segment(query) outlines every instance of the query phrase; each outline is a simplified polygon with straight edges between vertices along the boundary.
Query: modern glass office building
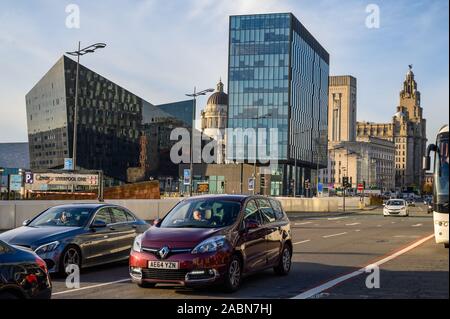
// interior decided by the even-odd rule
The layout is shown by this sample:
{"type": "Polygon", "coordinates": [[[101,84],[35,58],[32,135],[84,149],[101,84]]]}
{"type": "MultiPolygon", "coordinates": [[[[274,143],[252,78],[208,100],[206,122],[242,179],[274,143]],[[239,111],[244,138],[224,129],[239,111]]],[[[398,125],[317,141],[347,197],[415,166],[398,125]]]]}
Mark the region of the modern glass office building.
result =
{"type": "MultiPolygon", "coordinates": [[[[142,167],[142,136],[147,133],[148,124],[157,122],[159,127],[166,127],[175,123],[183,123],[192,119],[192,102],[186,102],[170,107],[166,106],[166,112],[86,67],[80,64],[79,83],[77,152],[77,167],[89,170],[103,170],[105,176],[120,182],[128,182],[128,168],[142,167]]],[[[71,158],[73,154],[73,128],[75,93],[76,62],[63,55],[26,96],[27,120],[31,169],[59,169],[63,167],[65,158],[71,158]]],[[[166,141],[159,135],[148,136],[152,153],[146,158],[159,158],[157,152],[166,148],[166,141]]],[[[158,166],[152,165],[153,170],[158,171],[159,166],[164,167],[171,163],[158,162],[158,166]]]]}
{"type": "Polygon", "coordinates": [[[192,126],[193,118],[193,99],[169,103],[157,105],[157,107],[166,113],[170,116],[181,120],[190,127],[192,126]]]}
{"type": "MultiPolygon", "coordinates": [[[[270,195],[290,195],[296,189],[297,194],[303,194],[304,182],[309,178],[314,185],[314,173],[318,168],[325,168],[327,164],[327,121],[328,99],[329,54],[293,14],[289,13],[276,14],[230,16],[229,53],[229,96],[228,129],[243,129],[252,128],[256,130],[274,128],[278,130],[277,144],[279,168],[269,174],[270,186],[270,195]]],[[[251,163],[255,161],[250,152],[244,151],[240,157],[235,151],[227,152],[228,160],[251,163]]],[[[227,144],[233,138],[229,134],[227,144]]],[[[271,143],[269,138],[266,143],[271,143]]]]}

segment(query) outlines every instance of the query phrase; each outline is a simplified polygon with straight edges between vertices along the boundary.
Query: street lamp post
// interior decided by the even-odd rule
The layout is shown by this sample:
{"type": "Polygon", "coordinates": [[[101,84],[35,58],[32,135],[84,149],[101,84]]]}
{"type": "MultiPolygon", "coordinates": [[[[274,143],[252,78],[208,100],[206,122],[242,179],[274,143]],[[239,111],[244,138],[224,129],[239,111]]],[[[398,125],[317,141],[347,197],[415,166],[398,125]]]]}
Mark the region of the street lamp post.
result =
{"type": "Polygon", "coordinates": [[[210,88],[199,92],[198,93],[195,86],[192,94],[186,94],[186,96],[194,98],[193,99],[192,121],[191,137],[190,154],[190,176],[189,195],[192,196],[193,194],[193,154],[194,134],[195,127],[196,109],[196,98],[199,96],[205,95],[208,93],[214,92],[214,89],[210,88]]]}
{"type": "Polygon", "coordinates": [[[105,48],[107,44],[103,43],[97,43],[81,49],[81,43],[79,40],[78,45],[78,50],[70,52],[65,52],[68,54],[73,56],[77,56],[76,78],[75,83],[75,94],[74,111],[73,126],[74,124],[73,137],[73,150],[72,155],[73,165],[73,169],[76,170],[77,162],[77,133],[78,111],[78,94],[79,80],[79,76],[80,56],[90,53],[94,53],[98,49],[105,48]]]}

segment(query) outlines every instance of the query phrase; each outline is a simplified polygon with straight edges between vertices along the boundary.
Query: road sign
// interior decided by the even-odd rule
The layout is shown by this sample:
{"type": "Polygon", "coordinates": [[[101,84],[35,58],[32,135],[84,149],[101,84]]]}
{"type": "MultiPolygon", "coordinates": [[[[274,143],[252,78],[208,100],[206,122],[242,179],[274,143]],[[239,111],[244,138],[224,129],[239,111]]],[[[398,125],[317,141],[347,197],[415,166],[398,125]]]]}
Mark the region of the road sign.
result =
{"type": "Polygon", "coordinates": [[[99,183],[99,178],[97,174],[81,174],[59,173],[33,173],[33,189],[39,189],[42,184],[50,185],[55,186],[69,186],[73,185],[84,186],[97,186],[99,183]]]}
{"type": "Polygon", "coordinates": [[[22,186],[22,175],[10,175],[10,183],[9,187],[10,191],[20,191],[22,186]]]}
{"type": "Polygon", "coordinates": [[[65,158],[64,161],[64,170],[73,170],[73,159],[71,158],[65,158]]]}
{"type": "Polygon", "coordinates": [[[197,186],[197,193],[209,193],[209,183],[198,183],[197,186]]]}
{"type": "Polygon", "coordinates": [[[184,185],[190,185],[191,178],[190,177],[191,173],[190,175],[190,169],[184,169],[183,179],[184,181],[184,185]]]}
{"type": "Polygon", "coordinates": [[[255,179],[253,178],[249,178],[248,181],[248,189],[249,191],[253,191],[255,188],[255,179]]]}
{"type": "Polygon", "coordinates": [[[25,175],[25,183],[28,184],[33,184],[34,180],[34,176],[33,173],[29,172],[26,172],[25,175]]]}
{"type": "Polygon", "coordinates": [[[320,183],[318,185],[318,192],[321,193],[323,192],[323,185],[324,184],[320,183]]]}
{"type": "Polygon", "coordinates": [[[364,189],[364,185],[361,183],[359,183],[358,186],[358,191],[363,191],[364,189]]]}

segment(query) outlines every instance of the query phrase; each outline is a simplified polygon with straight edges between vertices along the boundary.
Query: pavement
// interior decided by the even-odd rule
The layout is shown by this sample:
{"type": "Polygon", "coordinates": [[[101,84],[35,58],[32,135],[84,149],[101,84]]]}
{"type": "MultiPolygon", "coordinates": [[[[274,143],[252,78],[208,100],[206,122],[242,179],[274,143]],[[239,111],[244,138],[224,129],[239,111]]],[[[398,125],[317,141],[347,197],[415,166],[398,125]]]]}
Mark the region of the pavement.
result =
{"type": "Polygon", "coordinates": [[[140,288],[130,282],[126,263],[114,264],[82,270],[80,289],[66,289],[65,279],[53,278],[53,298],[88,298],[103,299],[118,298],[147,299],[156,298],[160,299],[255,298],[310,298],[355,299],[381,298],[385,299],[440,298],[449,299],[449,258],[448,249],[434,243],[432,216],[426,213],[426,208],[421,206],[412,209],[410,217],[383,217],[381,208],[377,207],[367,211],[313,215],[298,214],[290,215],[294,245],[293,266],[290,274],[285,277],[278,277],[270,270],[251,276],[245,279],[240,290],[233,294],[223,293],[220,288],[215,287],[193,290],[182,287],[164,286],[148,289],[140,288]],[[364,267],[373,264],[379,265],[379,288],[370,289],[365,285],[371,273],[364,273],[364,267]]]}

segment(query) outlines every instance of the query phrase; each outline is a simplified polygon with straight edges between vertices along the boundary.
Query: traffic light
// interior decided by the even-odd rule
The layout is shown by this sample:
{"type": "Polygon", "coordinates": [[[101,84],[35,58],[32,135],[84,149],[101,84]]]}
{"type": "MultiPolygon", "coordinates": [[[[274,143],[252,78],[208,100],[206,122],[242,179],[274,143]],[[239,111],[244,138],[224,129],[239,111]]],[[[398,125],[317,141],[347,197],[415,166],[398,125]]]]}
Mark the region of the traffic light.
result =
{"type": "Polygon", "coordinates": [[[260,178],[260,184],[261,188],[264,188],[262,189],[266,188],[266,177],[262,176],[260,178]]]}
{"type": "Polygon", "coordinates": [[[310,188],[310,182],[311,181],[307,180],[305,182],[305,189],[309,190],[310,188]]]}
{"type": "Polygon", "coordinates": [[[351,188],[352,185],[349,179],[349,177],[343,177],[342,180],[342,186],[345,188],[351,188]]]}
{"type": "Polygon", "coordinates": [[[342,180],[342,184],[344,188],[347,187],[348,181],[348,177],[343,177],[342,180]]]}

